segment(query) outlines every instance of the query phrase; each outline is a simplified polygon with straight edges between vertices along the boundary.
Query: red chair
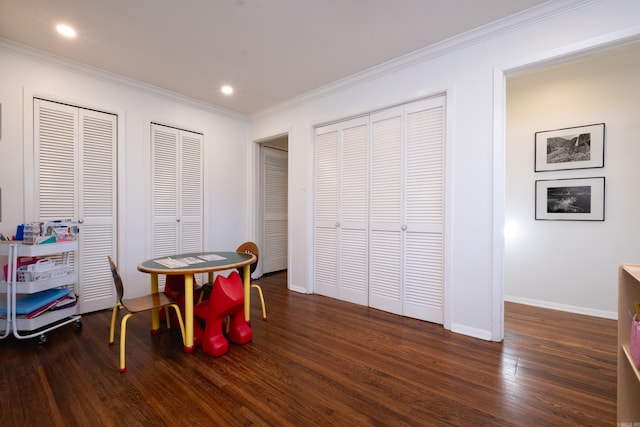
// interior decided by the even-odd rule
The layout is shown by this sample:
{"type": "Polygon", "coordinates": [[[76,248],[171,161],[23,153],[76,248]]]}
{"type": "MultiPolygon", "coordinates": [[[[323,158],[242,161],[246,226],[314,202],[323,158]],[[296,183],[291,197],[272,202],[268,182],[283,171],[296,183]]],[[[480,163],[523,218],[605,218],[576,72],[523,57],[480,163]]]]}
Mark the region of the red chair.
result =
{"type": "Polygon", "coordinates": [[[229,345],[224,333],[224,322],[228,316],[228,338],[232,343],[243,344],[250,342],[252,338],[252,331],[244,317],[244,299],[243,282],[238,273],[234,271],[227,277],[220,275],[216,277],[209,299],[194,306],[194,315],[206,322],[202,342],[202,349],[204,353],[215,357],[223,355],[228,351],[229,345]]]}

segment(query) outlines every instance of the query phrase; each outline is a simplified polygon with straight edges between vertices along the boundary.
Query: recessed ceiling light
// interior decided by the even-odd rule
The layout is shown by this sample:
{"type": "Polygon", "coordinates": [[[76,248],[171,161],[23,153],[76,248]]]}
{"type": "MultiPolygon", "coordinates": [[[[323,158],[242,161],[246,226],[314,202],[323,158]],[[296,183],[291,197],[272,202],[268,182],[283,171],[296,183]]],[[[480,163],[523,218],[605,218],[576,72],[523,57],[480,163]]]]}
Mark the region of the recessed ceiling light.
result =
{"type": "Polygon", "coordinates": [[[64,24],[60,24],[56,26],[56,31],[57,29],[58,33],[65,37],[70,38],[72,38],[76,36],[76,31],[71,27],[67,25],[64,24]]]}
{"type": "Polygon", "coordinates": [[[229,95],[233,93],[233,89],[232,87],[228,85],[225,85],[221,87],[222,94],[229,95]]]}

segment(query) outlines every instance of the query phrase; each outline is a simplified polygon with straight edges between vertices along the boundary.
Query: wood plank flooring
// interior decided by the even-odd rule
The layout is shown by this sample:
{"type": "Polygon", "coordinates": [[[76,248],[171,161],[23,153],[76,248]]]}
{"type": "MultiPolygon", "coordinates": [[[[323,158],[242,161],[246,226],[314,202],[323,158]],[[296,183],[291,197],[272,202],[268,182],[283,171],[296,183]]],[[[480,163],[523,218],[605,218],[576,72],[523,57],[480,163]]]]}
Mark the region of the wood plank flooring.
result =
{"type": "Polygon", "coordinates": [[[199,348],[192,354],[183,353],[179,334],[175,329],[154,337],[149,334],[150,319],[142,313],[129,320],[127,343],[127,373],[118,373],[118,346],[108,347],[109,311],[84,315],[81,330],[69,325],[48,334],[48,342],[40,346],[37,339],[19,340],[12,337],[0,342],[0,426],[368,426],[614,426],[616,421],[616,321],[608,320],[507,303],[505,313],[505,339],[503,343],[488,342],[448,332],[439,325],[406,318],[320,296],[298,294],[286,290],[286,273],[276,273],[260,279],[267,302],[269,321],[262,322],[258,298],[252,298],[253,341],[245,346],[231,345],[229,352],[220,358],[208,357],[199,348]]]}

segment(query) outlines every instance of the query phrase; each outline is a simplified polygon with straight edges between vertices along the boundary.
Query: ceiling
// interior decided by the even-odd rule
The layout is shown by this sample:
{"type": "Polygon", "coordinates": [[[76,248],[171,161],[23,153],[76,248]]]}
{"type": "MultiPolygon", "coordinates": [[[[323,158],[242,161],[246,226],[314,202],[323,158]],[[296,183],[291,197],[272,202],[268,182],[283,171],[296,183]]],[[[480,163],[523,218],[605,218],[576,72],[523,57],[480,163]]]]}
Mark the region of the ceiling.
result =
{"type": "Polygon", "coordinates": [[[222,108],[248,115],[420,49],[540,4],[547,0],[180,0],[0,0],[0,37],[42,51],[148,84],[222,108]],[[79,35],[74,39],[64,39],[56,34],[54,26],[60,22],[74,27],[79,35]],[[219,88],[224,84],[231,84],[236,91],[230,96],[223,95],[219,88]]]}

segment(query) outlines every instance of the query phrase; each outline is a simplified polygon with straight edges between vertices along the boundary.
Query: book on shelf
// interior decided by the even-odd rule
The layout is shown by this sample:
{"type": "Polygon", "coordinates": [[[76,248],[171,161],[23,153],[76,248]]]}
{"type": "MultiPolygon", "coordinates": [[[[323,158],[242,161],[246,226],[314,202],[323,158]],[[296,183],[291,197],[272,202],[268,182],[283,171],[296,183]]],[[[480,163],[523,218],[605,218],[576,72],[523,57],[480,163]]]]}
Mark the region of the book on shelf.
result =
{"type": "Polygon", "coordinates": [[[52,311],[59,310],[71,307],[76,305],[78,296],[77,295],[73,293],[69,293],[68,295],[56,301],[55,305],[54,305],[49,309],[52,311]]]}
{"type": "Polygon", "coordinates": [[[27,319],[31,319],[39,316],[47,311],[56,304],[57,301],[53,301],[46,304],[31,312],[24,315],[23,317],[27,319]]]}

